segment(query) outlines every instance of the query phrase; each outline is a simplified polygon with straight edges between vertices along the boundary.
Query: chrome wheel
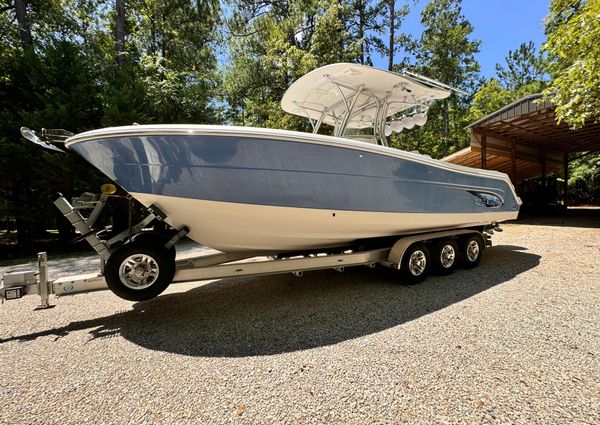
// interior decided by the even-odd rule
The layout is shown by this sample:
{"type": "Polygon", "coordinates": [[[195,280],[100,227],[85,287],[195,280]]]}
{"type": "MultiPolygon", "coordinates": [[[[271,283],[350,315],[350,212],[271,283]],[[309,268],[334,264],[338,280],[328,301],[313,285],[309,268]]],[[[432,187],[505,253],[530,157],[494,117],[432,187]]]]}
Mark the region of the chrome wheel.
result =
{"type": "Polygon", "coordinates": [[[471,262],[475,262],[478,258],[480,254],[480,249],[479,244],[476,240],[472,240],[468,242],[467,249],[466,248],[467,259],[471,262]]]}
{"type": "Polygon", "coordinates": [[[425,272],[427,264],[427,260],[426,256],[424,252],[420,250],[415,250],[411,255],[408,262],[408,267],[410,271],[413,276],[419,276],[425,272]]]}
{"type": "Polygon", "coordinates": [[[146,289],[154,284],[159,276],[160,270],[159,266],[156,260],[150,256],[145,254],[135,254],[127,257],[121,264],[119,268],[119,278],[122,284],[131,289],[138,290],[146,289]]]}
{"type": "Polygon", "coordinates": [[[143,301],[151,299],[162,293],[172,281],[175,273],[175,259],[171,252],[162,245],[155,245],[147,241],[134,241],[119,247],[111,254],[106,263],[104,277],[109,288],[118,296],[129,301],[143,301]]]}
{"type": "Polygon", "coordinates": [[[479,264],[486,247],[484,239],[480,233],[474,233],[473,234],[461,237],[459,240],[459,250],[457,250],[457,255],[462,266],[466,268],[474,268],[479,264]]]}
{"type": "Polygon", "coordinates": [[[425,280],[430,268],[431,258],[429,249],[424,243],[418,242],[407,248],[403,256],[400,266],[400,271],[402,278],[402,282],[410,285],[419,283],[425,280]]]}
{"type": "Polygon", "coordinates": [[[449,244],[444,245],[440,252],[440,263],[443,268],[447,269],[453,266],[455,261],[456,252],[453,246],[449,244]]]}

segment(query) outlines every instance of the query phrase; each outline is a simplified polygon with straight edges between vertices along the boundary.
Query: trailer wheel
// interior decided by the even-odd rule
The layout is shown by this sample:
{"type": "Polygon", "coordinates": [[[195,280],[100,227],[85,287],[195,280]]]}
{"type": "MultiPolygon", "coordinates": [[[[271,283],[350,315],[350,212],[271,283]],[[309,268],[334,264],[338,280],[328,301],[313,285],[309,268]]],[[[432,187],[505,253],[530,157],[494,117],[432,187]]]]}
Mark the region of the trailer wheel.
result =
{"type": "Polygon", "coordinates": [[[425,280],[430,267],[430,252],[426,245],[422,243],[415,243],[406,250],[403,256],[400,270],[403,282],[407,284],[416,284],[425,280]]]}
{"type": "Polygon", "coordinates": [[[477,234],[473,234],[462,238],[460,241],[459,246],[460,258],[462,266],[466,268],[474,268],[479,264],[485,248],[485,244],[481,235],[477,234]]]}
{"type": "Polygon", "coordinates": [[[175,263],[171,252],[160,245],[150,245],[146,241],[132,242],[124,245],[111,254],[106,264],[105,271],[105,279],[109,288],[118,296],[124,299],[132,301],[142,301],[154,298],[164,291],[172,281],[175,270],[175,263]]]}
{"type": "Polygon", "coordinates": [[[436,273],[442,275],[446,275],[450,274],[455,270],[459,260],[459,249],[457,243],[451,239],[443,239],[435,245],[433,253],[432,265],[436,273]]]}

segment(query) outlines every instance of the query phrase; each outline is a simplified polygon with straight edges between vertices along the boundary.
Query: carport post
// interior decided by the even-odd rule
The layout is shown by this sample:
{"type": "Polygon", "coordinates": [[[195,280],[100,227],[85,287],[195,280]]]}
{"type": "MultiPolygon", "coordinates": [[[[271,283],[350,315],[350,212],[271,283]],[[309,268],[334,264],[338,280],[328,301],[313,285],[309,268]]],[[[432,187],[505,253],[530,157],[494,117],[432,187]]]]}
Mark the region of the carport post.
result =
{"type": "Polygon", "coordinates": [[[542,201],[545,205],[545,203],[547,199],[546,188],[547,188],[546,181],[546,153],[543,149],[541,152],[541,166],[542,188],[542,201]]]}
{"type": "Polygon", "coordinates": [[[511,140],[511,178],[513,183],[516,184],[517,175],[516,164],[516,144],[515,140],[511,140]]]}
{"type": "Polygon", "coordinates": [[[487,166],[486,160],[487,158],[486,137],[486,134],[482,134],[481,139],[481,168],[486,170],[487,166]]]}

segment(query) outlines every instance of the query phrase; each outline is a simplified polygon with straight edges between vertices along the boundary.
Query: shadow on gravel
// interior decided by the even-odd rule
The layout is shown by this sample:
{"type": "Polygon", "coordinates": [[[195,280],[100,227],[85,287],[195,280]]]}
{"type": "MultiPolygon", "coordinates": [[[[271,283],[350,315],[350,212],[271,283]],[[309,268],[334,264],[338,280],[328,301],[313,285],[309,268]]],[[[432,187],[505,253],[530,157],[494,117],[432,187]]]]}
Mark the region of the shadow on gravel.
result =
{"type": "Polygon", "coordinates": [[[118,335],[144,348],[192,356],[240,357],[283,353],[329,345],[371,334],[411,321],[465,299],[507,281],[539,265],[540,256],[525,252],[524,248],[513,246],[498,246],[488,250],[478,268],[470,270],[459,270],[450,276],[428,278],[424,283],[412,287],[395,284],[396,275],[388,269],[349,268],[344,274],[333,271],[308,272],[302,279],[291,275],[268,276],[220,280],[183,293],[168,294],[147,302],[134,304],[132,311],[85,321],[75,322],[61,328],[0,340],[0,344],[12,340],[25,341],[48,335],[64,336],[73,331],[89,329],[94,339],[118,335]]]}

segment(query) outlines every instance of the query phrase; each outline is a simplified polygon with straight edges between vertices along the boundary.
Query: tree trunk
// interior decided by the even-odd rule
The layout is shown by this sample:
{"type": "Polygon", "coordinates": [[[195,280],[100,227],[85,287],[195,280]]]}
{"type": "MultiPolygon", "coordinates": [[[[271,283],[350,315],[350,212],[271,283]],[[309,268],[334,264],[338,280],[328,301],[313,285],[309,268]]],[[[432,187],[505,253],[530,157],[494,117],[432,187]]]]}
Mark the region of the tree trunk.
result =
{"type": "MultiPolygon", "coordinates": [[[[337,0],[338,10],[338,18],[340,22],[344,22],[344,18],[342,12],[342,0],[337,0]]],[[[344,40],[341,38],[339,42],[339,48],[340,56],[344,51],[344,40]]],[[[337,59],[342,60],[341,56],[337,59]]]]}
{"type": "Polygon", "coordinates": [[[59,240],[64,241],[70,241],[74,239],[76,235],[73,227],[70,222],[61,215],[55,214],[56,225],[58,232],[58,236],[59,240]]]}
{"type": "Polygon", "coordinates": [[[20,37],[23,48],[27,50],[31,48],[33,44],[31,30],[27,13],[27,4],[25,0],[15,0],[14,6],[15,6],[16,19],[18,23],[20,37]]]}
{"type": "Polygon", "coordinates": [[[31,245],[31,239],[30,228],[29,224],[25,219],[21,217],[17,217],[15,221],[16,221],[17,238],[17,246],[22,247],[26,247],[31,245]]]}
{"type": "Polygon", "coordinates": [[[156,22],[155,24],[156,19],[154,13],[149,17],[150,25],[151,38],[150,47],[150,52],[154,55],[157,53],[158,49],[157,35],[156,26],[156,22]]]}
{"type": "Polygon", "coordinates": [[[365,39],[364,41],[365,33],[364,29],[365,23],[365,9],[364,11],[365,6],[361,1],[360,6],[359,15],[359,19],[358,36],[361,41],[361,53],[360,62],[363,66],[365,63],[365,39]]]}
{"type": "Polygon", "coordinates": [[[125,66],[126,61],[125,52],[125,23],[126,17],[125,4],[125,0],[115,0],[115,33],[114,46],[116,55],[116,59],[119,69],[123,70],[125,66]]]}
{"type": "Polygon", "coordinates": [[[388,51],[389,55],[388,60],[388,71],[392,71],[393,67],[394,55],[394,51],[395,45],[394,47],[395,29],[395,0],[389,0],[390,14],[390,34],[388,51]]]}
{"type": "Polygon", "coordinates": [[[30,221],[26,218],[26,214],[23,207],[29,204],[23,191],[30,187],[28,179],[23,179],[22,184],[18,185],[14,185],[13,184],[11,198],[14,209],[16,206],[15,215],[15,222],[17,234],[17,246],[22,247],[28,247],[31,243],[31,230],[30,221]]]}
{"type": "Polygon", "coordinates": [[[448,99],[444,99],[443,102],[443,111],[444,133],[444,144],[443,157],[447,156],[448,151],[448,147],[449,127],[449,118],[448,103],[448,99]]]}
{"type": "MultiPolygon", "coordinates": [[[[162,59],[167,57],[167,32],[166,30],[167,26],[165,22],[166,21],[166,17],[164,13],[161,15],[160,44],[160,51],[162,59]]],[[[164,72],[161,72],[161,77],[163,76],[164,72]]]]}

